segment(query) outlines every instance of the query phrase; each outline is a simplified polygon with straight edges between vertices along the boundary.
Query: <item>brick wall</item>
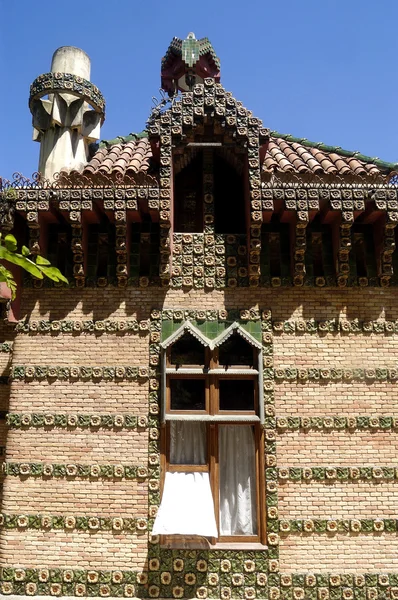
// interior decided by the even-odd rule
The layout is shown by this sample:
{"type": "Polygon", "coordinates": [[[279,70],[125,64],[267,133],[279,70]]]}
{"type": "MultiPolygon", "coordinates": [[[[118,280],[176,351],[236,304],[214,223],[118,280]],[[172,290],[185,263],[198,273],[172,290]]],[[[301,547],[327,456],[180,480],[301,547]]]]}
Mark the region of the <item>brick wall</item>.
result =
{"type": "Polygon", "coordinates": [[[384,481],[378,483],[366,481],[322,482],[312,481],[304,483],[298,483],[289,481],[281,485],[279,489],[279,516],[284,519],[316,518],[323,519],[372,519],[376,517],[392,518],[396,517],[398,504],[398,482],[384,481]]]}
{"type": "MultiPolygon", "coordinates": [[[[149,320],[151,308],[218,309],[271,308],[273,321],[331,320],[384,322],[398,320],[398,304],[395,291],[388,289],[335,290],[309,289],[238,289],[212,292],[151,289],[23,290],[22,314],[31,321],[50,320],[149,320]]],[[[148,556],[154,556],[146,532],[85,531],[2,527],[0,531],[2,561],[5,566],[148,571],[148,556]]],[[[2,512],[23,515],[42,514],[152,519],[153,514],[148,514],[148,489],[150,478],[117,479],[7,475],[4,479],[2,512]]],[[[149,428],[115,429],[71,427],[5,427],[0,425],[0,436],[7,439],[7,461],[11,463],[82,463],[148,465],[149,428]]],[[[281,534],[279,547],[255,553],[256,562],[280,559],[280,573],[317,572],[321,573],[382,572],[398,573],[396,534],[386,530],[380,533],[297,533],[281,534]]],[[[0,403],[12,413],[123,414],[148,416],[148,381],[64,381],[45,379],[26,381],[15,379],[0,388],[0,403]]],[[[287,520],[308,519],[393,519],[398,513],[397,481],[370,479],[366,481],[282,481],[278,488],[279,518],[287,520]]],[[[278,431],[276,437],[277,467],[362,466],[395,466],[398,448],[397,429],[301,429],[278,431]]],[[[13,346],[12,365],[103,366],[148,366],[150,337],[146,331],[134,333],[18,333],[13,346]]],[[[271,331],[274,366],[291,368],[397,368],[398,333],[287,332],[271,331]]],[[[276,416],[398,416],[396,406],[397,384],[392,381],[364,380],[316,382],[274,381],[271,377],[276,416]]],[[[219,551],[209,560],[221,561],[223,554],[219,551]]],[[[249,555],[238,553],[235,560],[242,561],[249,555]]],[[[271,401],[267,413],[272,419],[273,405],[271,401]]],[[[3,330],[3,340],[10,339],[10,333],[3,330]]],[[[160,554],[167,565],[170,555],[160,554]]],[[[2,369],[8,374],[8,361],[2,369]]],[[[173,581],[183,576],[175,573],[173,581]]]]}

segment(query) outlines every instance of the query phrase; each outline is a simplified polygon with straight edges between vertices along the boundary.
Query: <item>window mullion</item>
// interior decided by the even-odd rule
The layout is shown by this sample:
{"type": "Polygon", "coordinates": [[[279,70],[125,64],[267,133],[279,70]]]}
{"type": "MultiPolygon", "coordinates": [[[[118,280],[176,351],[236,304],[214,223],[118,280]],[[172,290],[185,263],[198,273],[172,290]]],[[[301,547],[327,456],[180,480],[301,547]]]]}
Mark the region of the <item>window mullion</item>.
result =
{"type": "MultiPolygon", "coordinates": [[[[214,507],[217,529],[219,532],[219,475],[218,452],[218,426],[215,424],[209,424],[209,458],[210,480],[214,503],[214,507]]],[[[214,539],[211,543],[215,543],[214,539]]]]}
{"type": "Polygon", "coordinates": [[[265,467],[264,452],[265,444],[263,427],[257,425],[255,428],[256,454],[256,474],[257,496],[257,512],[258,534],[259,534],[261,543],[266,544],[266,526],[265,509],[266,505],[265,488],[265,467]]]}

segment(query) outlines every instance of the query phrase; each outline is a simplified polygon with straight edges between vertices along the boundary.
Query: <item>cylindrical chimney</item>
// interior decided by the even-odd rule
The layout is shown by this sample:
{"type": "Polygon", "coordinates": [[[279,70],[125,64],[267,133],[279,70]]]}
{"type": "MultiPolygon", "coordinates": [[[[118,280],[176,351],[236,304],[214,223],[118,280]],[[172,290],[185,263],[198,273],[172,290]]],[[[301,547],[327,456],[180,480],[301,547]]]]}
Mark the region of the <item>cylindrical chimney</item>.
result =
{"type": "Polygon", "coordinates": [[[91,64],[89,56],[81,49],[71,46],[62,46],[54,52],[51,65],[51,72],[41,76],[34,81],[31,87],[30,106],[33,118],[34,139],[40,142],[39,172],[46,178],[51,180],[56,172],[63,170],[81,170],[87,162],[88,154],[88,144],[100,138],[100,128],[104,118],[105,103],[99,90],[90,83],[91,64]],[[47,93],[49,99],[43,99],[47,93]]]}
{"type": "Polygon", "coordinates": [[[64,46],[57,49],[53,54],[51,66],[51,72],[71,73],[84,78],[85,79],[90,80],[91,68],[91,62],[89,56],[82,50],[76,47],[70,46],[64,46]]]}

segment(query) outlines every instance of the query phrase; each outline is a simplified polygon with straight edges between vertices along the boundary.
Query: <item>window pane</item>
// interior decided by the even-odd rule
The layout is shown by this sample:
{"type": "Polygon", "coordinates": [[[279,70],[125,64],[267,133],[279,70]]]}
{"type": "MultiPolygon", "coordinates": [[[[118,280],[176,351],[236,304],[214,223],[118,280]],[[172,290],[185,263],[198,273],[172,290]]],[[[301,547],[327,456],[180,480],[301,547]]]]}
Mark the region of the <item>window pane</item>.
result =
{"type": "Polygon", "coordinates": [[[202,379],[172,379],[170,383],[171,395],[171,410],[203,411],[205,410],[205,381],[202,379]]]}
{"type": "Polygon", "coordinates": [[[201,465],[206,464],[207,453],[206,450],[207,445],[206,424],[202,422],[170,421],[170,464],[190,464],[201,465]]]}
{"type": "Polygon", "coordinates": [[[222,411],[254,411],[254,380],[226,380],[220,379],[219,382],[219,409],[222,411]]]}
{"type": "Polygon", "coordinates": [[[254,428],[249,425],[221,425],[219,429],[219,457],[220,489],[219,493],[220,501],[220,535],[257,535],[256,497],[255,450],[254,428]]]}
{"type": "Polygon", "coordinates": [[[171,364],[176,365],[205,365],[205,349],[203,345],[191,335],[186,333],[171,347],[171,357],[170,355],[171,364]]]}
{"type": "Polygon", "coordinates": [[[224,342],[219,349],[219,364],[225,366],[237,365],[253,367],[253,347],[238,334],[235,334],[224,342]]]}

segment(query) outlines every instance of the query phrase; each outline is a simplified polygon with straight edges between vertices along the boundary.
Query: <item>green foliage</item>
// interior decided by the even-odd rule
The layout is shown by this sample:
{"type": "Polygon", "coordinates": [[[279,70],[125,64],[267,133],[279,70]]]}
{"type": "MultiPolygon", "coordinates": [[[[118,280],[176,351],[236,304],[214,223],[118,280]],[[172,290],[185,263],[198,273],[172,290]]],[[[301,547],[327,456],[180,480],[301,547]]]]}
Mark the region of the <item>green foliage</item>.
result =
{"type": "MultiPolygon", "coordinates": [[[[0,232],[0,259],[9,263],[19,266],[34,277],[38,279],[42,279],[47,278],[57,283],[69,283],[65,276],[45,258],[39,255],[32,255],[30,251],[26,246],[22,246],[21,253],[17,251],[18,244],[16,239],[12,234],[8,234],[4,238],[0,232]]],[[[15,280],[12,274],[4,265],[0,265],[0,282],[5,282],[11,291],[13,300],[15,298],[17,287],[15,280]]]]}

